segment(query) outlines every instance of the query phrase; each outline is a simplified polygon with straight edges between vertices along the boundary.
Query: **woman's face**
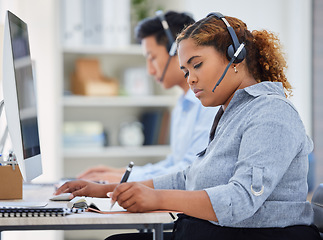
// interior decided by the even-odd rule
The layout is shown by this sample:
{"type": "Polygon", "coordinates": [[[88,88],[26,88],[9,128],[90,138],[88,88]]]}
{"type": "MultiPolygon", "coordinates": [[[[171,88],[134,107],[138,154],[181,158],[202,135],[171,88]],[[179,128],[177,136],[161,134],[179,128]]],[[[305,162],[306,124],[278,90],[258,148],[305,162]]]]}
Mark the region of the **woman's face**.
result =
{"type": "Polygon", "coordinates": [[[197,46],[192,39],[185,39],[180,42],[178,48],[178,54],[180,66],[186,77],[189,85],[195,94],[195,95],[201,102],[205,106],[215,106],[222,105],[227,106],[233,96],[234,92],[240,87],[241,83],[237,75],[234,71],[233,66],[229,69],[226,75],[222,81],[212,93],[212,91],[215,85],[223,73],[229,61],[212,46],[197,46]]]}
{"type": "Polygon", "coordinates": [[[165,75],[162,81],[161,79],[169,57],[169,55],[164,45],[158,45],[154,36],[150,36],[142,39],[142,46],[144,54],[146,61],[147,69],[148,73],[154,77],[156,81],[162,84],[165,89],[171,88],[175,86],[180,86],[186,92],[189,88],[183,76],[182,72],[179,68],[178,60],[177,57],[172,57],[165,74],[165,75]]]}

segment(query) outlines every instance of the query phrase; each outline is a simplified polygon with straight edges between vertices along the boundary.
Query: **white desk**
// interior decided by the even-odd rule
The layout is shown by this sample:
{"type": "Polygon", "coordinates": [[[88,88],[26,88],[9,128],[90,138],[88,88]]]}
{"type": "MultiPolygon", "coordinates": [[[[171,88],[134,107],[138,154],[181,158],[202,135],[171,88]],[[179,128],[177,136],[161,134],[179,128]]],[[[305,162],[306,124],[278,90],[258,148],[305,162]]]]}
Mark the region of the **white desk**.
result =
{"type": "MultiPolygon", "coordinates": [[[[154,240],[163,240],[163,225],[174,222],[169,213],[143,213],[113,214],[102,214],[86,212],[69,215],[64,217],[31,217],[9,218],[0,218],[0,234],[2,231],[19,230],[73,230],[106,229],[154,229],[154,240]]],[[[48,201],[49,196],[53,193],[54,188],[49,186],[24,186],[24,201],[48,201]]],[[[66,207],[66,202],[53,202],[49,201],[47,207],[66,207]]]]}

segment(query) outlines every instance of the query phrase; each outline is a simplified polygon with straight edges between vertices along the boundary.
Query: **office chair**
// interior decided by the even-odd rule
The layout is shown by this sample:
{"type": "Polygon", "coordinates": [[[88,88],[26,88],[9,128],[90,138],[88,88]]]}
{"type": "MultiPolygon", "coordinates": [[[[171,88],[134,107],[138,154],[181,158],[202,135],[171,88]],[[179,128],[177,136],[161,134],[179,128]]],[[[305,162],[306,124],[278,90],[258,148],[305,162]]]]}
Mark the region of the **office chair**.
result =
{"type": "Polygon", "coordinates": [[[323,183],[321,183],[314,192],[311,202],[314,212],[314,223],[317,227],[318,228],[320,233],[321,239],[323,239],[323,183]]]}

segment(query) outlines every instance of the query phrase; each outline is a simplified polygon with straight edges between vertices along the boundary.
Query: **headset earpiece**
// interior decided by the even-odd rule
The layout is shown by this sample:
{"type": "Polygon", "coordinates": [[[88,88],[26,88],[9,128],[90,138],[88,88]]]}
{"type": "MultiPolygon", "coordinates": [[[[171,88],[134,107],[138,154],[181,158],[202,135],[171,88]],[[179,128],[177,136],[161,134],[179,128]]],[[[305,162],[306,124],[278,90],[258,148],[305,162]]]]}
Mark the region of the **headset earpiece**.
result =
{"type": "MultiPolygon", "coordinates": [[[[239,63],[241,62],[245,59],[246,55],[246,50],[244,47],[238,55],[233,62],[234,63],[239,63]]],[[[234,49],[233,45],[230,45],[227,50],[227,56],[229,61],[233,58],[236,51],[234,49]]]]}

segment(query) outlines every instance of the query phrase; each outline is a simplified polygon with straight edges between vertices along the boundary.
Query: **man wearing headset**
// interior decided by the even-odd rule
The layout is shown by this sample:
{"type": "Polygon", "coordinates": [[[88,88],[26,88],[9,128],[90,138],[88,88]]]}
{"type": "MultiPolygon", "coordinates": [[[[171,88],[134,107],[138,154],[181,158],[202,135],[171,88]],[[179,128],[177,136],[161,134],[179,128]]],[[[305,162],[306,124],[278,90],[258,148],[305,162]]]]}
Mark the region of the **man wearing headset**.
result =
{"type": "MultiPolygon", "coordinates": [[[[147,164],[143,166],[134,166],[130,176],[129,181],[139,181],[181,170],[192,163],[198,153],[202,151],[207,146],[209,139],[209,133],[216,113],[219,108],[204,108],[189,87],[183,73],[180,69],[178,59],[176,55],[176,47],[174,43],[174,38],[184,27],[194,23],[194,19],[187,14],[170,11],[164,14],[159,10],[154,17],[148,18],[141,21],[136,27],[135,32],[137,39],[141,42],[149,74],[166,89],[176,86],[180,87],[183,92],[172,112],[170,140],[171,146],[171,153],[163,160],[155,164],[147,164]]],[[[80,179],[98,181],[119,182],[126,169],[124,168],[118,169],[105,166],[98,166],[88,169],[77,177],[80,179]]]]}

